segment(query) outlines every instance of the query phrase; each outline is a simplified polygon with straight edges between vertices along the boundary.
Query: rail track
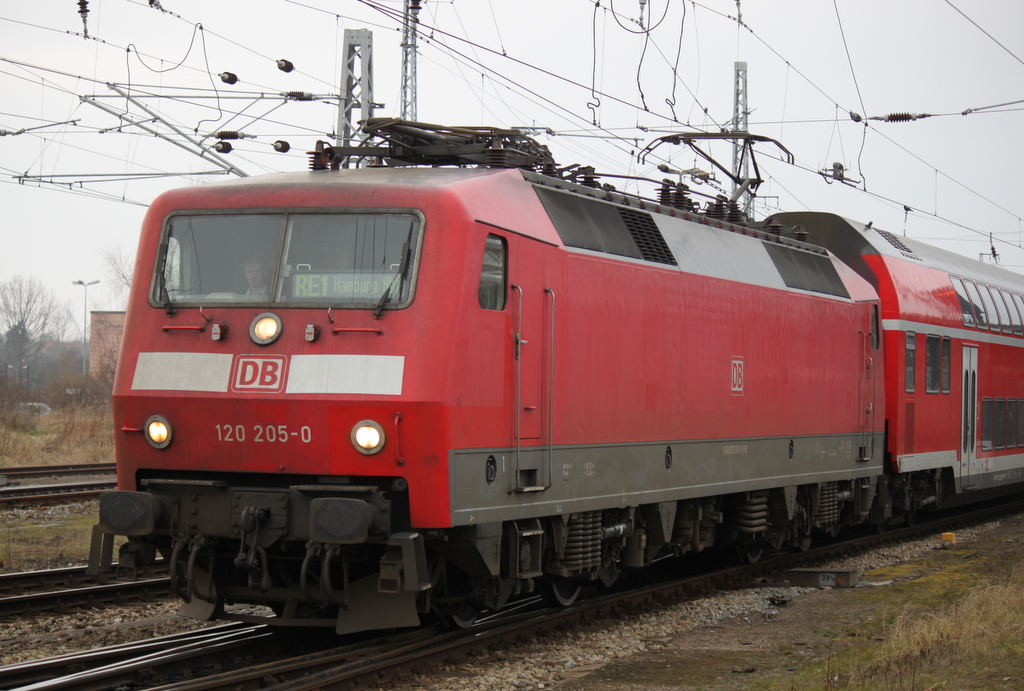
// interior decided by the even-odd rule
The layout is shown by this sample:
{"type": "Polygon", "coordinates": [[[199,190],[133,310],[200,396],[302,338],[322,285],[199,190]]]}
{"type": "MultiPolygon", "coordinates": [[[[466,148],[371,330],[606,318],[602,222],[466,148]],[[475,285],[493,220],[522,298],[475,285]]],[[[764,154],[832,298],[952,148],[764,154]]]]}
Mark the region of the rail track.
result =
{"type": "Polygon", "coordinates": [[[468,630],[447,630],[434,626],[372,638],[361,636],[338,638],[324,632],[271,630],[265,627],[237,625],[207,629],[207,635],[224,631],[224,639],[169,637],[165,647],[157,649],[157,641],[146,641],[138,650],[123,646],[0,668],[0,687],[40,691],[67,689],[78,691],[124,686],[165,691],[205,691],[256,688],[290,691],[342,688],[359,682],[404,673],[418,667],[457,657],[568,622],[657,603],[669,603],[717,588],[743,587],[763,578],[761,585],[781,585],[780,576],[786,569],[810,565],[856,551],[984,521],[1024,509],[1024,499],[982,508],[965,515],[940,517],[916,526],[896,529],[880,535],[865,535],[798,553],[773,555],[754,565],[733,566],[697,575],[589,598],[566,608],[548,609],[536,598],[482,620],[468,630]]]}
{"type": "Polygon", "coordinates": [[[11,479],[35,478],[56,476],[57,477],[88,475],[98,475],[113,474],[116,470],[116,463],[100,463],[96,464],[81,464],[15,467],[0,469],[0,477],[11,479]]]}
{"type": "Polygon", "coordinates": [[[0,506],[9,506],[24,507],[59,503],[98,497],[101,492],[116,488],[116,480],[108,481],[90,481],[53,484],[0,487],[0,506]]]}
{"type": "Polygon", "coordinates": [[[162,562],[149,568],[132,580],[116,579],[116,574],[99,577],[90,576],[85,573],[85,567],[73,567],[0,575],[0,616],[5,618],[38,614],[50,611],[165,598],[170,594],[170,581],[166,574],[166,567],[162,562]]]}
{"type": "Polygon", "coordinates": [[[116,489],[116,481],[113,476],[116,468],[114,463],[84,464],[18,467],[0,469],[0,506],[12,506],[23,507],[64,502],[98,497],[100,492],[111,489],[116,489]],[[110,475],[110,480],[98,480],[62,482],[50,484],[22,484],[22,481],[37,481],[41,479],[51,478],[55,479],[86,476],[92,477],[110,475]]]}

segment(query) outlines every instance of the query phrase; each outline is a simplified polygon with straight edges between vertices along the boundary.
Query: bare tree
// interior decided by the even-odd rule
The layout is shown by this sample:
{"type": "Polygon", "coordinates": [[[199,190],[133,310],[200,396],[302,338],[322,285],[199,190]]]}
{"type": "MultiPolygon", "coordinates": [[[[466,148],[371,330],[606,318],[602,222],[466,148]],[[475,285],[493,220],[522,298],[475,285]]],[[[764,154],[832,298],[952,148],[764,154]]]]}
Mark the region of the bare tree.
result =
{"type": "Polygon", "coordinates": [[[134,269],[134,257],[119,244],[112,244],[102,249],[102,256],[107,272],[106,288],[108,293],[115,302],[120,303],[122,310],[126,304],[131,285],[134,269]]]}
{"type": "Polygon", "coordinates": [[[70,305],[61,301],[35,277],[15,276],[10,279],[0,283],[0,338],[2,342],[2,353],[7,364],[17,367],[33,364],[42,349],[53,342],[62,340],[67,330],[70,305]]]}

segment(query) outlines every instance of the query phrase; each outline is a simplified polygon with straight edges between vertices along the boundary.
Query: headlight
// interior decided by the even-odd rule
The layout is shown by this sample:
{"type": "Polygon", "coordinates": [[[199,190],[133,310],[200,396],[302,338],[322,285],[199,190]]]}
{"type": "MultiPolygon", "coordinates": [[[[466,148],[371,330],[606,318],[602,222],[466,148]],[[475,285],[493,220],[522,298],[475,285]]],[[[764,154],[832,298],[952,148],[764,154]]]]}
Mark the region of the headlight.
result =
{"type": "Polygon", "coordinates": [[[159,415],[152,415],[146,422],[144,426],[144,435],[149,443],[154,447],[160,449],[166,448],[171,442],[173,438],[173,431],[171,426],[167,419],[159,415]]]}
{"type": "Polygon", "coordinates": [[[282,328],[281,322],[279,317],[272,313],[263,313],[256,316],[251,323],[250,328],[250,336],[253,341],[260,345],[266,345],[275,341],[280,335],[282,328]]]}
{"type": "Polygon", "coordinates": [[[367,455],[371,455],[379,452],[383,447],[385,443],[385,435],[382,427],[377,423],[371,420],[365,420],[356,424],[353,428],[351,434],[351,439],[353,444],[357,451],[367,455]]]}

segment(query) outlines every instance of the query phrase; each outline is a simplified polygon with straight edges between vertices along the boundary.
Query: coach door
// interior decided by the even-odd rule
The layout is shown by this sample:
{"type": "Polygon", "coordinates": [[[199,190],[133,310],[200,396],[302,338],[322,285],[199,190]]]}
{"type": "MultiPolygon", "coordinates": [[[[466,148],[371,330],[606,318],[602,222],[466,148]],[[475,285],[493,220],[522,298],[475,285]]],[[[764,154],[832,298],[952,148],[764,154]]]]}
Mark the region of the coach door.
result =
{"type": "Polygon", "coordinates": [[[862,340],[862,357],[864,370],[858,389],[858,417],[859,437],[858,460],[862,462],[871,460],[874,456],[875,410],[876,387],[875,354],[880,344],[880,334],[878,320],[878,306],[873,306],[872,311],[870,333],[861,332],[862,340]]]}
{"type": "Polygon", "coordinates": [[[962,408],[960,469],[962,489],[972,488],[976,481],[974,475],[975,470],[977,435],[977,389],[978,349],[974,346],[963,346],[962,384],[962,408]]]}
{"type": "Polygon", "coordinates": [[[510,301],[513,311],[513,324],[515,412],[513,416],[516,451],[516,472],[512,479],[514,491],[540,491],[549,486],[549,448],[532,444],[524,448],[522,443],[541,439],[545,428],[549,426],[549,402],[550,386],[543,380],[551,347],[549,330],[547,323],[554,295],[545,284],[546,277],[543,247],[539,242],[511,236],[510,241],[511,274],[510,301]]]}

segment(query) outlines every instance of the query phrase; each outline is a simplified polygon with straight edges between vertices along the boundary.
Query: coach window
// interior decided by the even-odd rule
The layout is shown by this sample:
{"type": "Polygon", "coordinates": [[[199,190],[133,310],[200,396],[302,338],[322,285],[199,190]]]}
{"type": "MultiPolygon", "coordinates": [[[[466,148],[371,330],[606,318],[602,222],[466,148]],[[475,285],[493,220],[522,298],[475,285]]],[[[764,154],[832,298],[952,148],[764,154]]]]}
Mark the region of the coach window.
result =
{"type": "Polygon", "coordinates": [[[971,299],[969,297],[963,282],[959,277],[953,276],[951,278],[954,289],[957,295],[962,313],[963,325],[969,327],[975,327],[976,323],[971,299]]]}
{"type": "Polygon", "coordinates": [[[1024,399],[1017,399],[1017,408],[1018,414],[1016,420],[1016,437],[1020,445],[1024,446],[1024,399]]]}
{"type": "Polygon", "coordinates": [[[939,393],[940,389],[940,362],[941,340],[939,336],[935,335],[927,335],[926,340],[925,381],[926,389],[926,393],[939,393]]]}
{"type": "Polygon", "coordinates": [[[1017,400],[1012,398],[1006,399],[1006,448],[1015,448],[1017,445],[1017,423],[1016,419],[1017,413],[1017,400]]]}
{"type": "Polygon", "coordinates": [[[906,339],[905,388],[906,393],[915,393],[916,362],[916,334],[913,332],[906,332],[906,339]]]}
{"type": "Polygon", "coordinates": [[[478,294],[478,300],[481,308],[489,310],[503,310],[506,302],[507,249],[504,239],[499,236],[491,234],[486,238],[478,294]]]}
{"type": "MultiPolygon", "coordinates": [[[[1024,299],[1020,294],[1016,293],[1011,294],[1013,302],[1021,316],[1024,320],[1024,299]]],[[[1014,331],[1020,336],[1022,332],[1014,331]]]]}
{"type": "Polygon", "coordinates": [[[994,415],[994,445],[995,449],[1003,449],[1005,446],[1005,399],[995,398],[994,415]]]}
{"type": "MultiPolygon", "coordinates": [[[[1000,292],[1009,314],[1009,318],[1012,325],[1012,333],[1018,335],[1022,335],[1022,326],[1021,317],[1009,291],[1003,289],[999,289],[1000,292]]],[[[1011,332],[1004,325],[1004,331],[1011,332]]]]}
{"type": "Polygon", "coordinates": [[[941,392],[944,394],[949,394],[951,385],[951,339],[943,336],[941,346],[941,392]]]}
{"type": "Polygon", "coordinates": [[[994,306],[992,298],[987,285],[979,283],[978,288],[987,313],[990,331],[1000,331],[1001,327],[1000,320],[1000,315],[994,306]]]}
{"type": "Polygon", "coordinates": [[[983,305],[980,294],[976,285],[971,281],[964,281],[971,299],[976,317],[976,327],[983,329],[988,329],[988,321],[986,311],[983,305]]]}
{"type": "MultiPolygon", "coordinates": [[[[1001,298],[1000,292],[998,288],[994,286],[990,286],[991,295],[996,308],[996,312],[999,316],[1001,330],[1005,333],[1011,333],[1012,328],[1006,306],[1001,298]]],[[[991,329],[997,331],[999,330],[994,323],[991,329]]]]}
{"type": "Polygon", "coordinates": [[[989,451],[993,449],[993,433],[992,424],[994,400],[991,398],[984,398],[982,404],[982,451],[989,451]]]}

